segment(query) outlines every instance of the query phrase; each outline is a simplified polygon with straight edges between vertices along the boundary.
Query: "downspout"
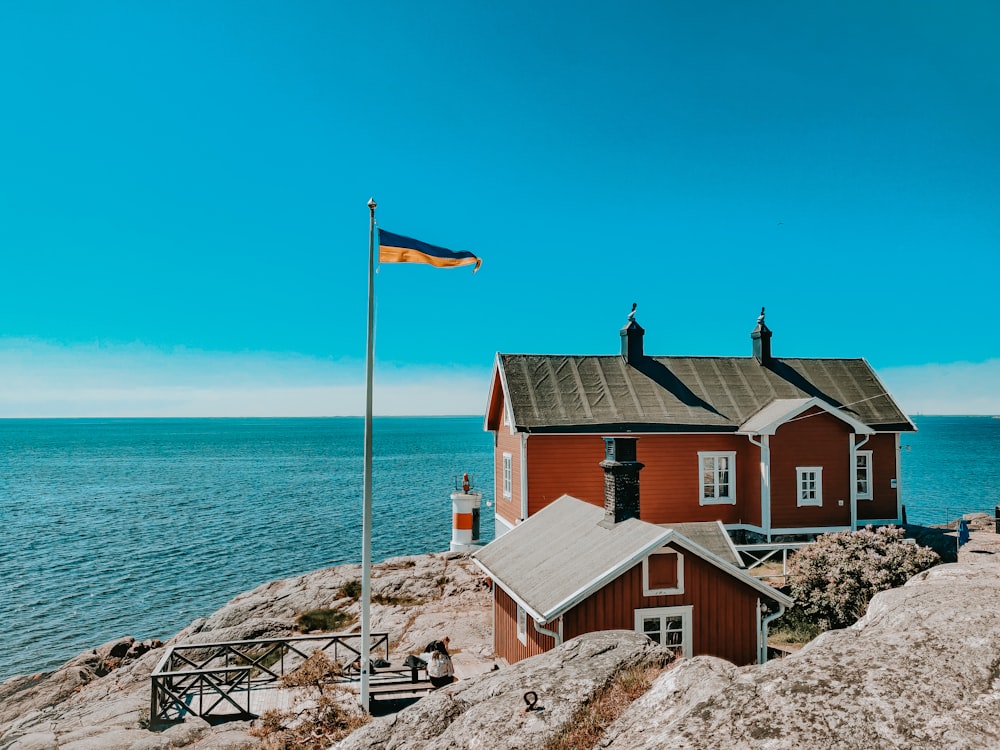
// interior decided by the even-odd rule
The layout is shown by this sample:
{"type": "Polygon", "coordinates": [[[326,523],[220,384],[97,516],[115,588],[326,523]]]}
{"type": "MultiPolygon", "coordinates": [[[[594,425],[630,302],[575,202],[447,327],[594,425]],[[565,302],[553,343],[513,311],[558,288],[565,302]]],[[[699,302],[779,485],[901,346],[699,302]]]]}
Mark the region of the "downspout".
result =
{"type": "Polygon", "coordinates": [[[760,449],[761,498],[761,525],[766,534],[767,542],[771,542],[771,513],[770,478],[770,460],[769,435],[761,435],[761,442],[755,441],[753,435],[747,434],[749,441],[760,449]]]}
{"type": "Polygon", "coordinates": [[[527,520],[528,516],[528,501],[527,490],[528,486],[527,475],[528,470],[527,463],[527,450],[526,445],[528,437],[528,433],[522,431],[520,445],[520,466],[521,512],[521,522],[527,520]]]}
{"type": "Polygon", "coordinates": [[[535,630],[537,633],[551,637],[554,639],[554,646],[560,646],[563,642],[563,616],[559,615],[558,621],[557,631],[550,631],[540,626],[537,621],[532,618],[532,622],[535,630]]]}
{"type": "MultiPolygon", "coordinates": [[[[855,442],[858,434],[854,433],[851,439],[850,464],[850,470],[851,474],[850,481],[851,493],[850,497],[851,509],[851,530],[856,531],[858,526],[857,499],[857,450],[865,445],[870,439],[871,435],[865,435],[863,440],[859,443],[855,442]]],[[[868,469],[870,478],[872,469],[869,465],[868,469]]],[[[874,489],[869,487],[870,490],[874,489]]]]}
{"type": "Polygon", "coordinates": [[[766,663],[767,659],[767,647],[768,629],[770,622],[776,619],[784,614],[786,610],[784,603],[778,602],[778,611],[766,616],[761,623],[760,638],[761,636],[761,646],[759,656],[759,663],[766,663]]]}
{"type": "MultiPolygon", "coordinates": [[[[901,525],[903,521],[903,513],[901,471],[901,433],[896,431],[894,440],[895,446],[895,472],[897,500],[896,507],[896,517],[901,525]]],[[[872,489],[874,494],[874,486],[872,489]]]]}

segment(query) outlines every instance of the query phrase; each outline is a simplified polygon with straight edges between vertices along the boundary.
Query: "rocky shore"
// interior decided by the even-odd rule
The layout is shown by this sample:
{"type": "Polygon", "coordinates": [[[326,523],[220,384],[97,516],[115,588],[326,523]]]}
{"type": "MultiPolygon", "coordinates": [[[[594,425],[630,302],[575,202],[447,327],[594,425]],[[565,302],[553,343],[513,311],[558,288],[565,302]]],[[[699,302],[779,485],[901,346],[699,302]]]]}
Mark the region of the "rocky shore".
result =
{"type": "MultiPolygon", "coordinates": [[[[138,646],[127,636],[77,656],[53,672],[14,677],[0,684],[0,750],[148,750],[152,748],[188,748],[195,750],[254,747],[258,742],[247,734],[249,722],[232,722],[215,726],[195,717],[156,733],[144,728],[148,715],[150,676],[166,645],[228,641],[291,635],[298,614],[320,608],[338,608],[359,617],[360,607],[356,599],[343,593],[361,579],[360,565],[345,565],[268,583],[233,599],[212,615],[195,621],[164,644],[153,642],[138,646]]],[[[491,601],[486,581],[467,556],[445,553],[386,560],[373,568],[372,630],[390,632],[394,653],[419,653],[429,641],[450,635],[458,675],[470,676],[492,668],[491,601]]]]}
{"type": "MultiPolygon", "coordinates": [[[[795,655],[760,666],[739,668],[710,656],[684,660],[667,669],[619,718],[603,729],[597,747],[625,750],[635,748],[879,748],[1000,748],[1000,538],[984,523],[976,526],[957,563],[938,566],[914,578],[904,587],[877,595],[863,619],[849,629],[824,634],[795,655]]],[[[450,635],[460,681],[390,716],[376,719],[340,743],[339,747],[405,750],[423,748],[542,748],[582,721],[594,698],[621,669],[661,658],[647,639],[624,632],[592,634],[539,657],[492,672],[490,598],[486,582],[467,558],[452,553],[393,559],[374,567],[373,628],[392,633],[394,654],[417,652],[430,640],[450,635]],[[528,711],[523,698],[528,690],[537,694],[537,709],[528,711]]],[[[13,678],[0,685],[0,750],[146,750],[172,748],[244,750],[259,745],[243,720],[214,725],[194,717],[156,732],[143,726],[149,698],[149,675],[163,651],[157,643],[138,645],[126,637],[79,656],[54,672],[13,678]]],[[[357,602],[343,595],[345,585],[360,578],[360,567],[348,565],[270,583],[238,597],[209,617],[195,621],[167,643],[208,642],[288,635],[301,612],[330,606],[357,612],[357,602]]]]}

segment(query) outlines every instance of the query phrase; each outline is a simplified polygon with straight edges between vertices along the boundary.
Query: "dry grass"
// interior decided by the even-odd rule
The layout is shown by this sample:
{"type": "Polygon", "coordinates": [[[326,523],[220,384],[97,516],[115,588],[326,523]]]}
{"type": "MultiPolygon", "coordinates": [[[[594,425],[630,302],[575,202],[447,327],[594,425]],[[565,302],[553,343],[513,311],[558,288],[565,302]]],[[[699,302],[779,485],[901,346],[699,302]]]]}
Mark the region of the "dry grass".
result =
{"type": "Polygon", "coordinates": [[[588,750],[594,747],[608,726],[624,712],[633,701],[648,691],[654,680],[665,670],[665,666],[657,665],[646,665],[627,668],[619,673],[586,704],[582,706],[564,731],[557,737],[545,745],[544,750],[588,750]]]}
{"type": "Polygon", "coordinates": [[[367,722],[369,717],[356,709],[349,694],[345,699],[337,684],[343,673],[343,668],[317,649],[301,666],[281,679],[282,686],[316,691],[314,699],[298,711],[266,711],[247,733],[262,740],[262,746],[268,750],[324,750],[367,722]]]}

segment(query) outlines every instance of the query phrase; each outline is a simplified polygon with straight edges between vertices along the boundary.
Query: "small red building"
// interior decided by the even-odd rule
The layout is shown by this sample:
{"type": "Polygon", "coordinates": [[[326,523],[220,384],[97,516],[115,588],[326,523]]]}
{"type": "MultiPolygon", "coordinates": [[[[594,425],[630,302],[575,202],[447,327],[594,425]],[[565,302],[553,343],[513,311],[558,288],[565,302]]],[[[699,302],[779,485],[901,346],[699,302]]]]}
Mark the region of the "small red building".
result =
{"type": "Polygon", "coordinates": [[[643,465],[634,460],[635,439],[619,438],[606,442],[605,483],[607,493],[604,509],[569,496],[560,497],[472,556],[494,583],[494,651],[510,663],[541,653],[585,632],[618,629],[636,630],[675,650],[679,656],[714,655],[740,665],[766,661],[767,624],[793,602],[789,598],[737,567],[738,559],[725,532],[718,523],[687,524],[682,530],[638,520],[638,473],[643,465]]]}
{"type": "Polygon", "coordinates": [[[519,525],[564,494],[601,506],[603,478],[593,468],[603,455],[605,435],[641,435],[637,450],[644,465],[641,519],[656,524],[721,520],[729,532],[750,532],[771,540],[773,535],[814,534],[901,521],[899,433],[916,430],[864,358],[778,358],[771,355],[771,335],[762,313],[752,334],[752,356],[740,357],[649,356],[644,353],[644,331],[632,317],[620,332],[621,354],[606,356],[497,354],[484,425],[495,437],[495,515],[497,536],[519,525]]]}

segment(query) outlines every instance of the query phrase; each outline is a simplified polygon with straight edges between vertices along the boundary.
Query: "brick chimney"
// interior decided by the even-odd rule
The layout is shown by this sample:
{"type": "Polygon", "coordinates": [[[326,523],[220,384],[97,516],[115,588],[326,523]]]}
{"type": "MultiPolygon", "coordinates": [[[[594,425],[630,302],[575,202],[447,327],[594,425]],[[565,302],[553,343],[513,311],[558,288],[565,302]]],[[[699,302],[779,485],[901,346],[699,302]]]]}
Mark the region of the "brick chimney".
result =
{"type": "Polygon", "coordinates": [[[625,437],[605,437],[606,451],[605,459],[600,464],[604,471],[605,497],[605,518],[600,524],[607,527],[631,518],[640,518],[639,486],[639,473],[644,465],[636,460],[636,448],[637,438],[625,437]]]}
{"type": "Polygon", "coordinates": [[[769,365],[771,361],[771,339],[772,333],[767,327],[764,321],[766,308],[762,307],[761,312],[758,318],[756,327],[751,333],[753,357],[762,365],[769,365]]]}
{"type": "Polygon", "coordinates": [[[644,330],[634,318],[637,305],[634,303],[626,324],[620,331],[621,343],[621,355],[627,364],[634,366],[639,366],[644,358],[643,345],[644,330]]]}

